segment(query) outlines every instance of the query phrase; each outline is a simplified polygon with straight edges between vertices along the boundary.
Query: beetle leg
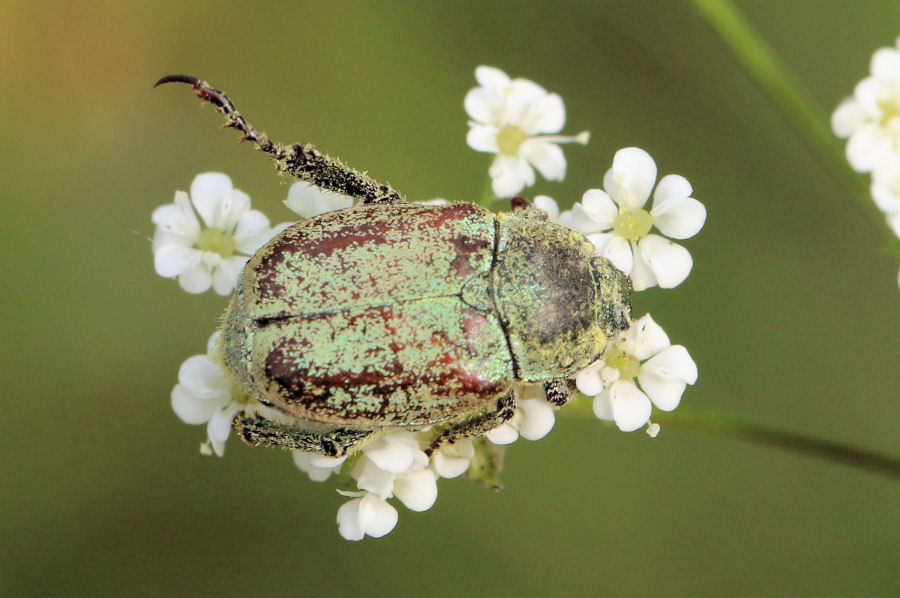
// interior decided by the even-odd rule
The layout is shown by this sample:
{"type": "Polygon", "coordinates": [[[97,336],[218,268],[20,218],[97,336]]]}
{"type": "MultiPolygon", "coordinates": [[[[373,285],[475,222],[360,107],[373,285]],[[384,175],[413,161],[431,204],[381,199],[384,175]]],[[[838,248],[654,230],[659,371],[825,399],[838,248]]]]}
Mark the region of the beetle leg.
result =
{"type": "Polygon", "coordinates": [[[480,435],[498,427],[513,417],[515,412],[517,395],[516,389],[512,388],[497,401],[496,410],[481,414],[453,425],[440,434],[425,451],[429,456],[444,443],[453,443],[461,439],[480,435]]]}
{"type": "Polygon", "coordinates": [[[326,433],[316,433],[267,419],[259,415],[251,416],[238,414],[232,422],[233,429],[249,444],[275,446],[287,449],[293,449],[335,457],[342,457],[360,448],[373,439],[374,430],[364,430],[339,429],[326,433]]]}
{"type": "Polygon", "coordinates": [[[563,406],[571,400],[575,393],[576,388],[573,380],[562,378],[557,378],[549,381],[544,384],[545,393],[548,401],[557,406],[563,406]]]}
{"type": "Polygon", "coordinates": [[[192,85],[195,94],[201,99],[213,105],[225,118],[225,127],[236,129],[243,134],[243,140],[250,141],[259,150],[265,153],[274,161],[279,172],[286,172],[298,179],[312,184],[325,190],[361,199],[366,203],[392,203],[402,201],[400,194],[389,186],[378,182],[367,175],[349,167],[339,160],[317,150],[312,144],[301,142],[287,146],[270,140],[265,133],[257,130],[246,121],[227,96],[204,81],[188,75],[169,75],[160,79],[155,86],[175,82],[192,85]]]}

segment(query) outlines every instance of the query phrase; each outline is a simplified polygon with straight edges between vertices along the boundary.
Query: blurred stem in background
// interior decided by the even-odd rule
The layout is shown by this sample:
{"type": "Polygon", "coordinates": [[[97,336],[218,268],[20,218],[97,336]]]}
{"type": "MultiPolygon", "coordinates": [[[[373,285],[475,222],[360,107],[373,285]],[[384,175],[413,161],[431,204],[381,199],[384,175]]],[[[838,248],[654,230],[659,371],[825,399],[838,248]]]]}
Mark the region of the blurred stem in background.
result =
{"type": "Polygon", "coordinates": [[[877,227],[888,234],[887,240],[893,244],[894,236],[886,226],[884,216],[872,201],[866,177],[853,171],[846,159],[841,145],[828,126],[828,117],[813,104],[806,92],[794,81],[773,51],[752,28],[730,0],[690,0],[713,31],[718,35],[773,104],[782,112],[786,119],[824,167],[844,185],[851,196],[857,200],[877,223],[877,227]]]}

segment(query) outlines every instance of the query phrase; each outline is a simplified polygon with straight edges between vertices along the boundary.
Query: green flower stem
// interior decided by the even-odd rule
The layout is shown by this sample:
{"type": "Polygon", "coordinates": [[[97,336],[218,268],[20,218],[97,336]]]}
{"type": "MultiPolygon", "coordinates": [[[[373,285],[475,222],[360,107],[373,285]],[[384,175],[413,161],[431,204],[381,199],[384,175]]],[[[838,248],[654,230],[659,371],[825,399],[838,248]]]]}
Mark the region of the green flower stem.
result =
{"type": "Polygon", "coordinates": [[[886,476],[900,481],[900,459],[884,454],[794,432],[774,428],[737,414],[714,410],[682,407],[675,412],[667,413],[655,412],[653,420],[661,424],[664,430],[670,428],[702,431],[717,436],[741,440],[846,465],[886,476]]]}
{"type": "MultiPolygon", "coordinates": [[[[661,425],[663,435],[668,429],[696,430],[715,436],[749,442],[765,447],[778,449],[872,472],[900,481],[900,458],[836,442],[776,428],[733,412],[695,407],[682,406],[672,412],[653,411],[652,421],[661,425]]],[[[579,417],[594,417],[590,398],[578,393],[576,398],[563,408],[561,414],[579,417]]]]}
{"type": "Polygon", "coordinates": [[[844,185],[851,195],[861,202],[867,212],[878,222],[878,226],[888,234],[887,239],[893,239],[893,235],[886,225],[884,218],[870,197],[867,178],[851,169],[846,159],[841,145],[830,129],[827,115],[821,113],[798,83],[792,79],[773,51],[752,28],[740,13],[731,0],[690,0],[699,11],[709,27],[720,37],[770,100],[784,115],[789,123],[824,167],[844,185]]]}

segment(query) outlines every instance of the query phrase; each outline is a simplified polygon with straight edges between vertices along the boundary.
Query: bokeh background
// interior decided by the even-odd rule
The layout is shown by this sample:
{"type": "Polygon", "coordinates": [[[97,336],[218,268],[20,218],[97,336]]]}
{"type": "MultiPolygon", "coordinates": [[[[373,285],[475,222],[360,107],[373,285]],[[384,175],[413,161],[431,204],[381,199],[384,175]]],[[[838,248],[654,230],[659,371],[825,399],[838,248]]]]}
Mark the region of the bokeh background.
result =
{"type": "MultiPolygon", "coordinates": [[[[2,0],[0,7],[0,107],[4,128],[2,198],[2,473],[0,477],[0,593],[4,596],[490,595],[733,596],[896,596],[900,590],[900,485],[886,477],[667,425],[655,441],[640,432],[627,435],[590,418],[561,415],[553,432],[540,442],[520,441],[508,450],[503,490],[496,494],[464,480],[442,480],[436,507],[421,515],[400,508],[400,524],[387,538],[350,543],[338,537],[333,518],[343,499],[294,468],[287,454],[230,441],[224,460],[199,455],[204,428],[184,425],[169,409],[169,394],[181,361],[202,351],[226,301],[211,293],[191,297],[152,271],[150,213],[203,171],[225,171],[274,222],[292,219],[281,203],[288,191],[267,160],[219,129],[220,118],[183,87],[150,88],[157,77],[174,72],[194,74],[227,91],[253,123],[283,141],[308,140],[414,197],[475,198],[484,187],[488,157],[466,148],[462,101],[478,64],[491,64],[557,91],[566,101],[569,132],[592,130],[588,147],[565,147],[570,170],[563,184],[539,183],[530,193],[547,193],[567,206],[600,183],[616,149],[634,144],[650,151],[663,173],[685,174],[709,211],[706,228],[686,244],[695,259],[694,273],[676,290],[641,293],[635,313],[650,312],[699,363],[700,381],[686,393],[683,405],[729,409],[789,429],[897,455],[900,308],[896,257],[884,252],[885,232],[814,159],[686,1],[443,2],[31,2],[2,0]]],[[[739,6],[827,115],[865,74],[874,48],[892,45],[900,29],[900,5],[895,0],[739,1],[739,6]]]]}

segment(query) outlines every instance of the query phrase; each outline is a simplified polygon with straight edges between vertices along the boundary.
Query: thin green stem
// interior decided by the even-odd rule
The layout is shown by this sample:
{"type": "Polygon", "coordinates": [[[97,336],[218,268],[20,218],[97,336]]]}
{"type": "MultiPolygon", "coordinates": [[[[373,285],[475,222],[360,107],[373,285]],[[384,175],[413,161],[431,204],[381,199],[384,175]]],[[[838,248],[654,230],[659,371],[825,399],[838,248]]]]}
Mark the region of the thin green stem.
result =
{"type": "Polygon", "coordinates": [[[710,28],[717,33],[773,104],[783,113],[789,123],[825,168],[863,205],[866,212],[876,219],[878,226],[888,234],[888,240],[893,238],[884,218],[871,199],[866,178],[850,168],[840,144],[829,128],[827,116],[818,109],[803,89],[789,74],[774,52],[753,29],[730,0],[690,0],[701,14],[710,28]]]}
{"type": "Polygon", "coordinates": [[[696,430],[719,436],[741,440],[767,447],[779,449],[853,467],[892,478],[900,482],[900,458],[869,450],[855,447],[845,444],[775,428],[733,413],[704,409],[683,407],[670,414],[654,414],[654,421],[659,421],[667,428],[696,430]]]}
{"type": "MultiPolygon", "coordinates": [[[[663,430],[672,429],[695,430],[715,436],[750,442],[764,447],[777,449],[834,463],[838,463],[885,476],[900,481],[900,458],[834,441],[827,440],[777,428],[733,412],[695,407],[682,406],[672,413],[654,411],[653,422],[662,424],[663,430]]],[[[579,393],[578,398],[565,407],[561,413],[581,417],[593,417],[590,399],[579,393]]]]}

